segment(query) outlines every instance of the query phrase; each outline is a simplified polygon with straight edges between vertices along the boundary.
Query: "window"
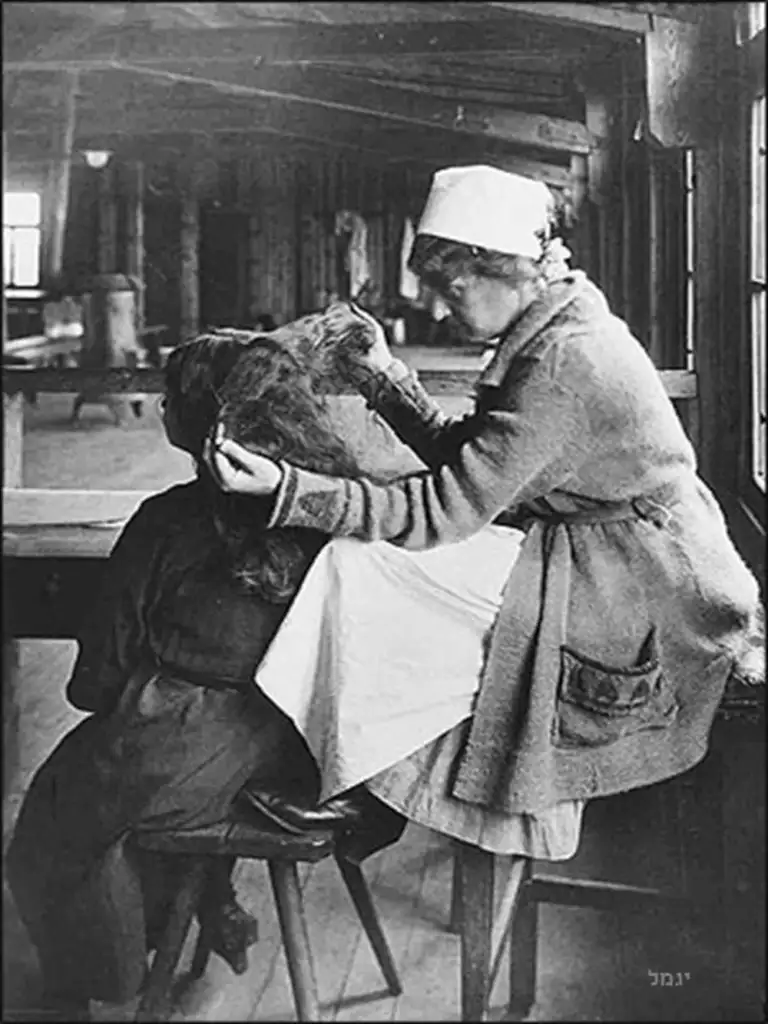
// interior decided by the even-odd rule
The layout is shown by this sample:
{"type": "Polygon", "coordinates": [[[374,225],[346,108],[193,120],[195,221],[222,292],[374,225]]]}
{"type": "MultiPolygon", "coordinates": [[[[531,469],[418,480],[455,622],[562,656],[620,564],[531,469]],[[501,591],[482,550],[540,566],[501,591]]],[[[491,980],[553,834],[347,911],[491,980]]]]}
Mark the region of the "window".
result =
{"type": "Polygon", "coordinates": [[[40,281],[41,217],[41,203],[40,194],[33,192],[5,192],[4,197],[3,219],[4,223],[3,238],[3,283],[5,287],[16,288],[33,288],[38,286],[40,281]]]}
{"type": "Polygon", "coordinates": [[[695,154],[693,149],[686,149],[684,159],[685,221],[685,369],[691,371],[695,370],[695,301],[696,297],[695,284],[696,253],[695,248],[695,154]]]}
{"type": "Polygon", "coordinates": [[[743,46],[756,37],[766,26],[766,5],[765,0],[758,2],[750,2],[739,5],[735,18],[736,36],[737,45],[743,46]]]}
{"type": "Polygon", "coordinates": [[[765,0],[760,0],[760,2],[749,2],[747,5],[747,39],[753,39],[760,31],[766,27],[766,7],[765,0]]]}
{"type": "Polygon", "coordinates": [[[752,478],[762,492],[766,491],[766,241],[766,98],[764,93],[753,101],[750,136],[751,159],[750,164],[750,296],[751,370],[752,385],[751,420],[752,478]]]}

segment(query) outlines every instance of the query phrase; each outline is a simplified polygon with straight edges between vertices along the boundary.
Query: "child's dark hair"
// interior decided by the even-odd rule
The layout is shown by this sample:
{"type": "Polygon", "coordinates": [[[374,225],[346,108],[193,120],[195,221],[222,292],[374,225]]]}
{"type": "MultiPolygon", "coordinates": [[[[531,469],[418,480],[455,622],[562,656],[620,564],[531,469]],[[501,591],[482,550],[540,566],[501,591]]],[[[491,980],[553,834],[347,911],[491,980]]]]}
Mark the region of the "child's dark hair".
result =
{"type": "Polygon", "coordinates": [[[165,367],[166,400],[172,408],[174,417],[188,449],[197,458],[201,458],[204,441],[215,425],[220,409],[219,392],[226,379],[254,335],[236,332],[214,331],[174,348],[167,360],[165,367]]]}
{"type": "Polygon", "coordinates": [[[221,421],[228,436],[251,449],[304,468],[340,476],[361,476],[355,459],[330,424],[322,391],[326,390],[327,355],[314,351],[299,323],[294,330],[280,329],[280,335],[228,330],[213,331],[173,351],[167,363],[166,380],[169,400],[174,402],[174,412],[183,430],[195,443],[201,481],[206,490],[215,528],[235,577],[245,589],[272,603],[287,603],[294,595],[313,555],[327,539],[315,531],[286,528],[265,530],[262,505],[256,499],[225,493],[212,480],[201,459],[204,440],[221,421]]]}

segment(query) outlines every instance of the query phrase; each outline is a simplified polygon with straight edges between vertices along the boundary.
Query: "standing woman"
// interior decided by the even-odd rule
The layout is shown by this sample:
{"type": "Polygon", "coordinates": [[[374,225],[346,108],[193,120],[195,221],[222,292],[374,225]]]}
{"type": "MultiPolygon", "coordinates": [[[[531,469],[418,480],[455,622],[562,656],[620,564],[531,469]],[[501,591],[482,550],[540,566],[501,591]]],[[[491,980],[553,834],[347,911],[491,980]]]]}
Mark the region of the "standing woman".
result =
{"type": "Polygon", "coordinates": [[[447,420],[403,364],[393,358],[374,319],[343,303],[326,313],[349,378],[429,468],[384,485],[323,475],[253,453],[218,432],[206,456],[224,490],[271,499],[269,527],[311,527],[332,534],[420,549],[461,541],[494,522],[522,527],[526,538],[510,572],[492,632],[471,722],[449,784],[453,799],[505,813],[535,813],[565,800],[588,799],[654,783],[688,770],[704,757],[715,710],[732,671],[755,679],[763,671],[759,587],[735,550],[718,504],[697,474],[694,453],[651,360],[593,283],[567,265],[568,252],[556,235],[551,192],[541,183],[489,167],[450,168],[436,174],[418,230],[409,266],[444,299],[468,341],[494,350],[478,381],[475,411],[463,420],[447,420]]]}

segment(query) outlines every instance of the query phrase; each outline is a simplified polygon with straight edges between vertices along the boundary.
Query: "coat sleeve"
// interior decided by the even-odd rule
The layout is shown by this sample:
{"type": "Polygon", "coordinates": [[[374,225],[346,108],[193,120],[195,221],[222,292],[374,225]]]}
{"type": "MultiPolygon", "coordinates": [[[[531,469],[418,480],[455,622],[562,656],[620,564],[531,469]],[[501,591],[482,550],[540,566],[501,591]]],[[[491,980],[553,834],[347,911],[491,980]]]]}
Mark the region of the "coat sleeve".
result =
{"type": "Polygon", "coordinates": [[[130,673],[147,645],[143,614],[158,537],[151,499],[142,505],[128,522],[114,545],[106,566],[104,582],[77,637],[79,649],[73,671],[66,688],[66,696],[71,704],[83,711],[107,713],[114,706],[130,673]]]}
{"type": "Polygon", "coordinates": [[[439,442],[443,448],[439,465],[428,472],[413,474],[383,486],[364,480],[340,479],[317,474],[283,463],[283,476],[268,525],[272,527],[299,526],[315,528],[334,536],[352,536],[367,540],[388,540],[414,550],[466,538],[493,520],[502,510],[519,502],[524,495],[549,493],[571,476],[582,446],[589,443],[589,422],[580,396],[564,387],[544,368],[537,366],[519,386],[511,385],[501,396],[501,407],[483,411],[473,416],[472,429],[465,434],[436,431],[433,445],[439,442]]]}
{"type": "Polygon", "coordinates": [[[433,471],[450,459],[451,455],[463,441],[470,437],[476,426],[476,415],[459,418],[449,418],[421,385],[416,374],[398,359],[393,361],[393,371],[377,373],[360,382],[359,387],[369,406],[386,421],[400,439],[433,471]]]}

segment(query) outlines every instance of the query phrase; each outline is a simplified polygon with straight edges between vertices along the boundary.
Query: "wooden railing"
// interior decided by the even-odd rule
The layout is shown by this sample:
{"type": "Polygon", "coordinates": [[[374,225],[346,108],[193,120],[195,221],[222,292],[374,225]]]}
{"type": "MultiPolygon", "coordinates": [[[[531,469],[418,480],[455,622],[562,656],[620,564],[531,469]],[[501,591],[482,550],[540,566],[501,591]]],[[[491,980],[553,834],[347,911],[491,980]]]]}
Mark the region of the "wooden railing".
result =
{"type": "MultiPolygon", "coordinates": [[[[159,392],[163,390],[163,370],[141,367],[111,370],[74,368],[66,365],[66,361],[77,357],[82,352],[82,338],[53,339],[41,334],[6,341],[3,347],[3,390],[4,432],[3,487],[9,488],[23,487],[23,405],[25,396],[32,399],[40,393],[70,392],[75,394],[95,386],[101,393],[159,392]]],[[[139,337],[144,340],[163,333],[168,327],[162,324],[149,326],[140,330],[139,337]]]]}
{"type": "MultiPolygon", "coordinates": [[[[95,369],[46,367],[33,369],[13,368],[4,370],[3,381],[5,423],[4,472],[3,482],[5,487],[21,487],[23,478],[23,394],[50,393],[78,393],[86,390],[112,394],[161,393],[164,387],[163,370],[153,368],[123,369],[95,369]]],[[[475,351],[463,349],[404,348],[397,348],[397,355],[418,371],[420,380],[426,389],[438,399],[470,396],[480,368],[480,358],[475,351]]],[[[695,372],[681,370],[661,370],[661,376],[668,394],[681,410],[685,424],[696,448],[698,439],[697,380],[695,372]]],[[[350,390],[340,387],[340,393],[350,390]]]]}

